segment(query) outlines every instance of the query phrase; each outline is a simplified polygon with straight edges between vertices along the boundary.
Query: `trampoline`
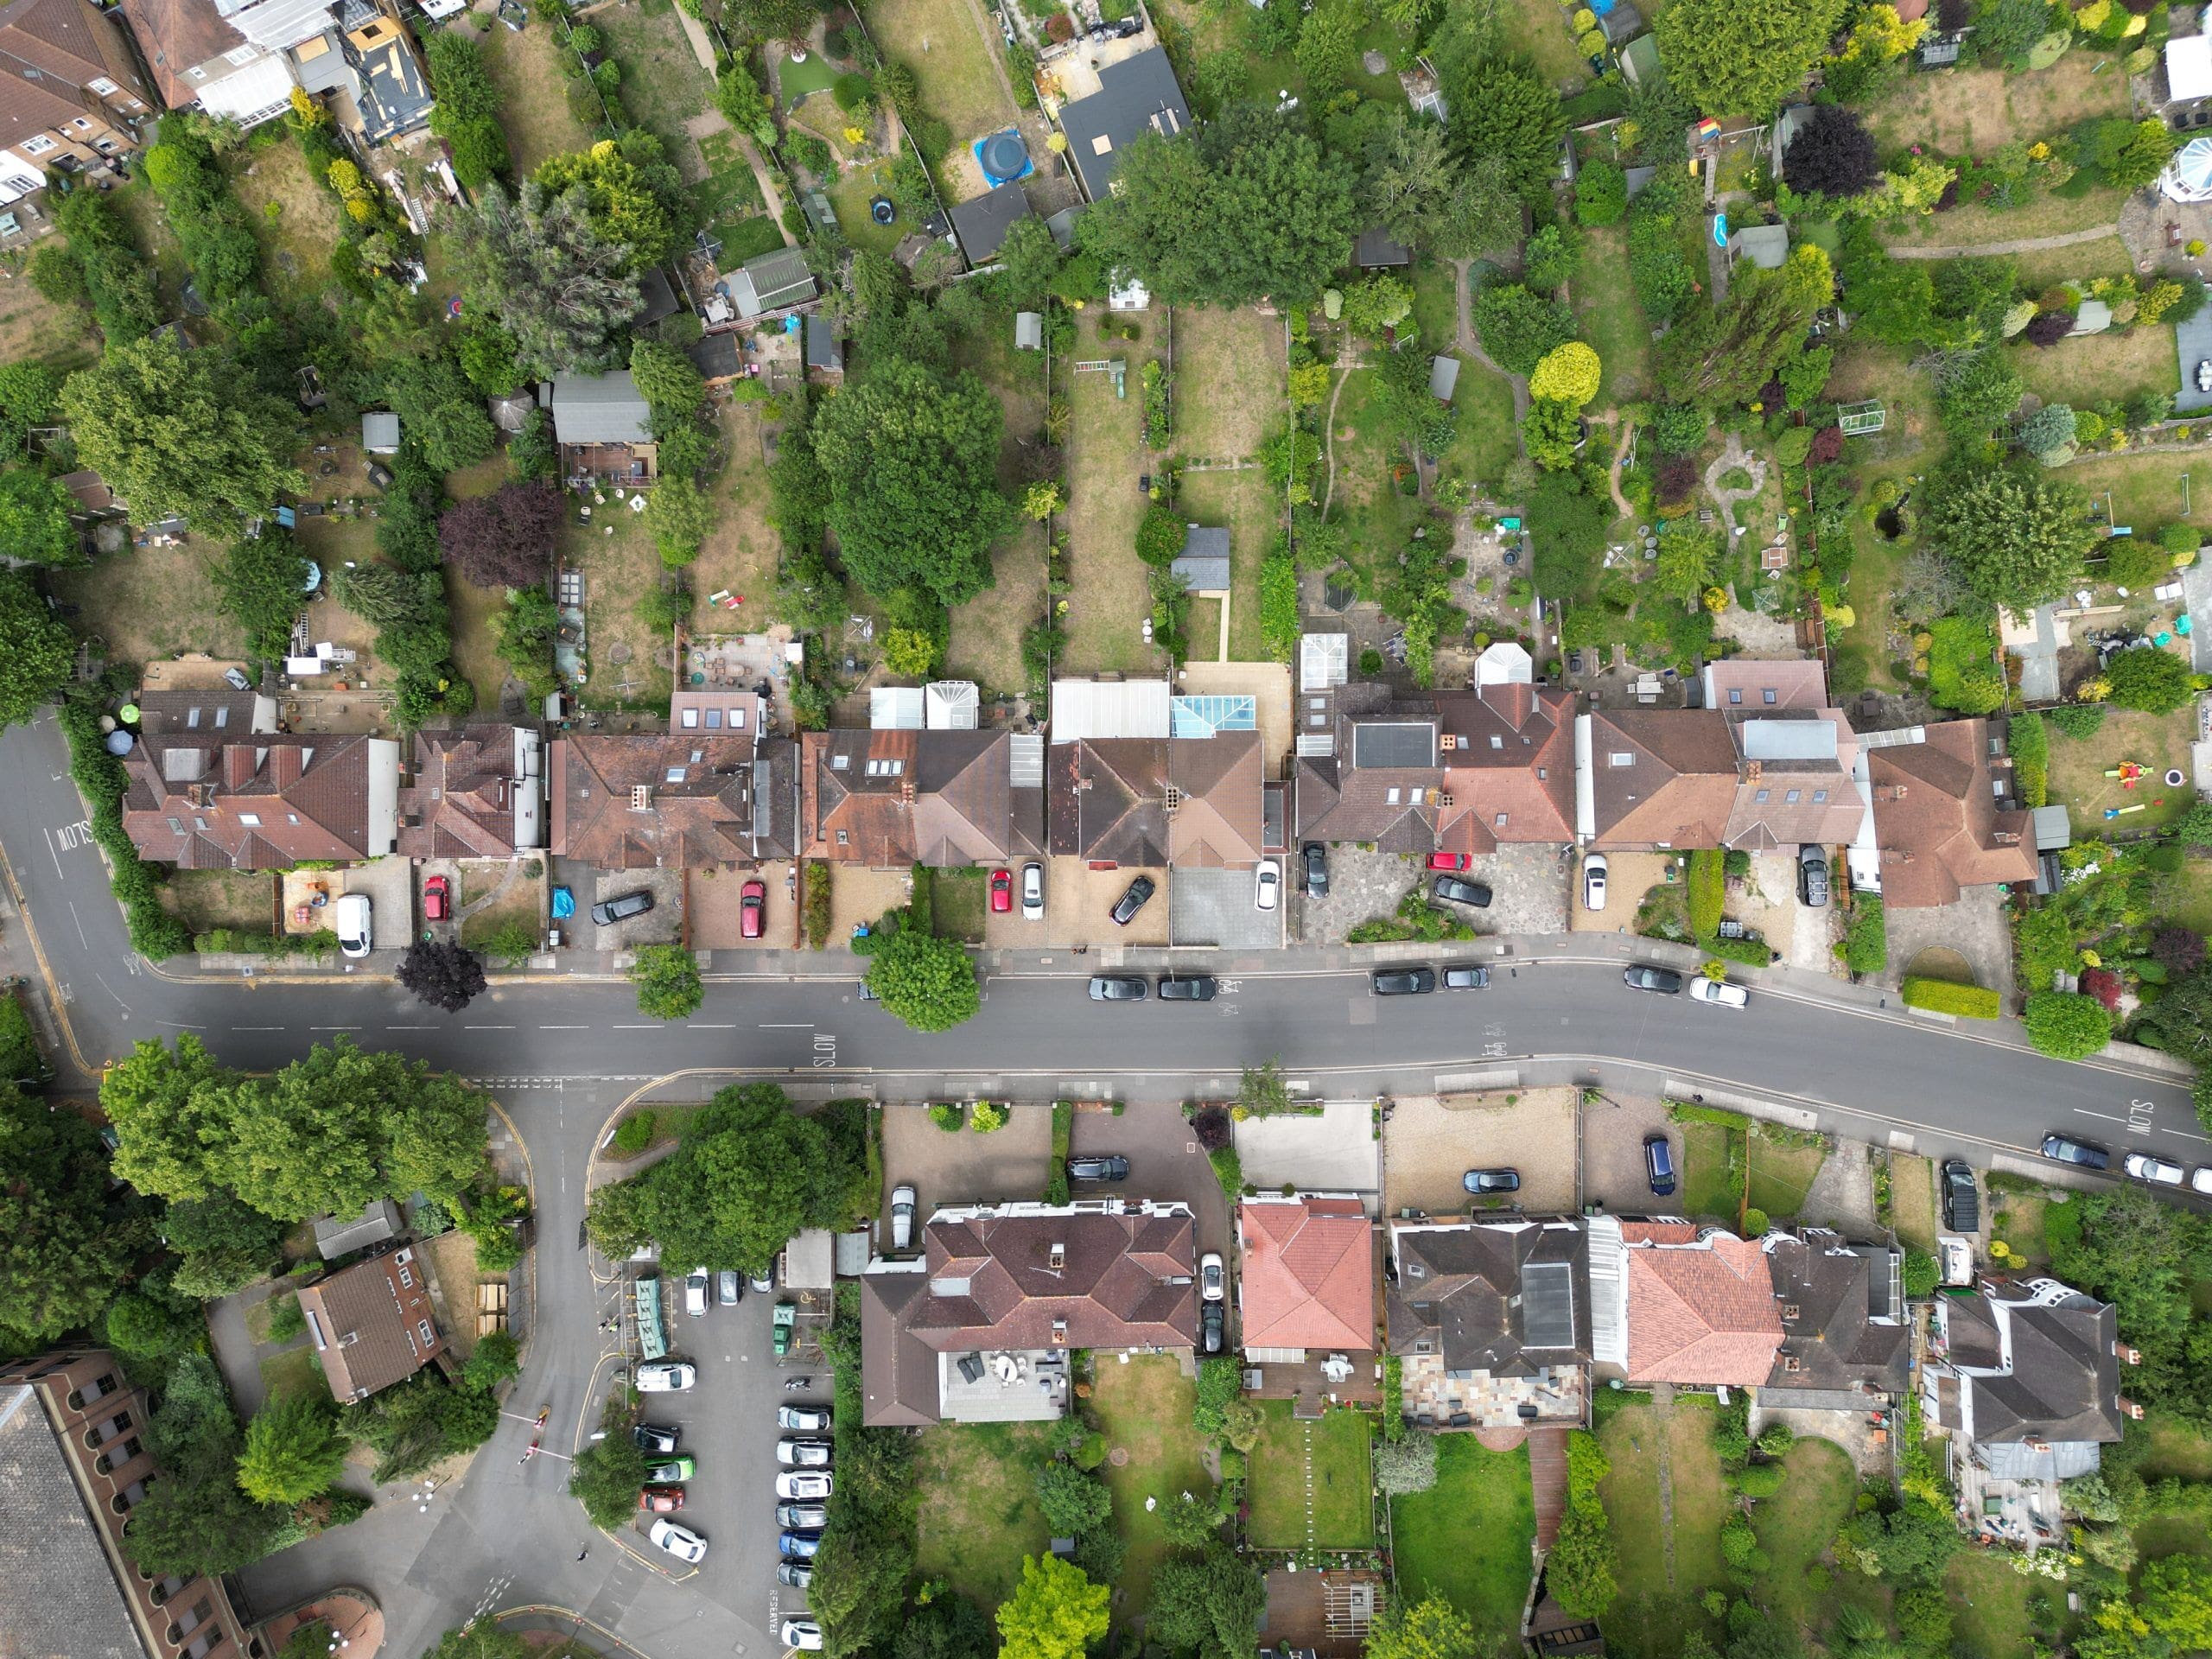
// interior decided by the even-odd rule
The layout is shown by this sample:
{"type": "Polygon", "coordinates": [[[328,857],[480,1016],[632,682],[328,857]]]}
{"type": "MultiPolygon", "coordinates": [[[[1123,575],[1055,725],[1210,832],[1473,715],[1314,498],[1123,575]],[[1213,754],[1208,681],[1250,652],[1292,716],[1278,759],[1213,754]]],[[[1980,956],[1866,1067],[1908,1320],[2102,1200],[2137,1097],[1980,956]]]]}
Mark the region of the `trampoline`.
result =
{"type": "Polygon", "coordinates": [[[870,217],[874,223],[880,226],[889,226],[895,219],[895,207],[887,197],[879,195],[872,199],[869,205],[870,217]]]}
{"type": "Polygon", "coordinates": [[[1009,127],[975,141],[971,148],[987,183],[995,188],[1022,179],[1035,170],[1019,130],[1009,127]]]}

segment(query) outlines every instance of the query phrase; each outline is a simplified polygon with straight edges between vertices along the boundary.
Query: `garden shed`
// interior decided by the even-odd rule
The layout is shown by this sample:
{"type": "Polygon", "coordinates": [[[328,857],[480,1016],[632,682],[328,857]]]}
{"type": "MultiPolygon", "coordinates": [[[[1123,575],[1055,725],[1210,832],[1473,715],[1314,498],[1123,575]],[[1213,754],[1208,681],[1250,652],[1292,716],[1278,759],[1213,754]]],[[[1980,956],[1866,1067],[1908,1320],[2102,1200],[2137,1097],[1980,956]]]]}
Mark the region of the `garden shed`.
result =
{"type": "Polygon", "coordinates": [[[1042,350],[1044,343],[1043,318],[1039,313],[1025,311],[1018,313],[1015,318],[1014,343],[1018,350],[1042,350]]]}
{"type": "Polygon", "coordinates": [[[1231,563],[1230,533],[1227,529],[1190,524],[1181,553],[1172,562],[1171,574],[1185,590],[1200,596],[1211,597],[1224,596],[1230,591],[1231,563]]]}
{"type": "Polygon", "coordinates": [[[2113,315],[2109,304],[2099,299],[2087,298],[2082,302],[2069,338],[2103,333],[2112,326],[2113,315]]]}
{"type": "Polygon", "coordinates": [[[397,414],[382,411],[365,413],[362,417],[362,447],[370,454],[389,455],[397,454],[400,445],[400,420],[397,414]]]}
{"type": "Polygon", "coordinates": [[[1788,256],[1789,239],[1786,225],[1748,226],[1732,232],[1726,245],[1731,268],[1740,258],[1748,259],[1752,265],[1764,270],[1777,270],[1783,264],[1788,256]]]}
{"type": "Polygon", "coordinates": [[[2212,97],[2212,36],[2201,34],[2175,36],[2167,42],[2164,54],[2169,102],[2185,102],[2212,97]]]}
{"type": "Polygon", "coordinates": [[[1433,396],[1447,404],[1452,401],[1460,367],[1459,360],[1455,355],[1438,355],[1432,359],[1429,388],[1433,396]]]}

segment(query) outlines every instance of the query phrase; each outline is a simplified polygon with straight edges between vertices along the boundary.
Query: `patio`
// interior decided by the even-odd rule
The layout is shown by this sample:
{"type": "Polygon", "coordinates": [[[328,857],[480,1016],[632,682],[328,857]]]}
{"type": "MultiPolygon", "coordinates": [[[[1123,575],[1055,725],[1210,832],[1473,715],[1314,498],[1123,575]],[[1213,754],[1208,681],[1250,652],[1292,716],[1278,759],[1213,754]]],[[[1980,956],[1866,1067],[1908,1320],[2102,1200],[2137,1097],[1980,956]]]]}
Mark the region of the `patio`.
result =
{"type": "Polygon", "coordinates": [[[1243,1374],[1246,1393],[1258,1399],[1287,1399],[1294,1402],[1294,1417],[1305,1418],[1320,1416],[1324,1400],[1338,1405],[1381,1403],[1380,1361],[1372,1354],[1315,1353],[1301,1363],[1266,1362],[1248,1366],[1243,1374]]]}
{"type": "Polygon", "coordinates": [[[1402,1356],[1402,1408],[1418,1427],[1440,1430],[1524,1428],[1545,1422],[1580,1426],[1588,1421],[1587,1376],[1584,1371],[1545,1370],[1528,1377],[1500,1377],[1481,1375],[1453,1375],[1446,1370],[1442,1356],[1402,1356]]]}
{"type": "Polygon", "coordinates": [[[1046,1351],[944,1353],[938,1355],[940,1413],[947,1421],[1054,1421],[1066,1414],[1069,1382],[1066,1355],[1046,1351]]]}
{"type": "Polygon", "coordinates": [[[2015,1478],[1994,1475],[1969,1456],[1954,1455],[1954,1473],[1957,1484],[1960,1519],[1977,1542],[1986,1545],[2005,1544],[2024,1549],[2031,1555],[2039,1548],[2063,1546],[2066,1539],[2060,1520],[2062,1501],[2057,1481],[2047,1478],[2015,1478]]]}

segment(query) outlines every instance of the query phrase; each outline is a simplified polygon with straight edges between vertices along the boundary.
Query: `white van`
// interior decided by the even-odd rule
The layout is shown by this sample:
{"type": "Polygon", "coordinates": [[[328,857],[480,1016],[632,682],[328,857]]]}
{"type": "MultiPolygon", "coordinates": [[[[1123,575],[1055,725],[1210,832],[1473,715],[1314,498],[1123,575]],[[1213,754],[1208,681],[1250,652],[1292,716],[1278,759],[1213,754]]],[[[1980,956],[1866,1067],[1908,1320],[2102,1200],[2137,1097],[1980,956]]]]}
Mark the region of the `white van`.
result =
{"type": "Polygon", "coordinates": [[[340,896],[333,906],[333,925],[342,954],[350,958],[367,957],[372,949],[372,920],[371,899],[365,893],[349,893],[340,896]]]}

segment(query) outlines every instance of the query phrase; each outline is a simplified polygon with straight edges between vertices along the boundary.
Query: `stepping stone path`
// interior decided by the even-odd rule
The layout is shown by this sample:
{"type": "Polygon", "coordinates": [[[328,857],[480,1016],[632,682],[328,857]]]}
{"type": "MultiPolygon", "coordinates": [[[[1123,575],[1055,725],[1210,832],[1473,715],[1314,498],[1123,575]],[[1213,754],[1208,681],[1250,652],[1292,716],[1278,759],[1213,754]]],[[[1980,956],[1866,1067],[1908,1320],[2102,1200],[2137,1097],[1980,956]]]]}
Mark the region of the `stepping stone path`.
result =
{"type": "Polygon", "coordinates": [[[1306,1510],[1306,1548],[1310,1552],[1318,1548],[1315,1503],[1315,1477],[1313,1458],[1313,1433],[1315,1426],[1312,1419],[1300,1421],[1300,1452],[1303,1466],[1304,1494],[1306,1510]]]}

